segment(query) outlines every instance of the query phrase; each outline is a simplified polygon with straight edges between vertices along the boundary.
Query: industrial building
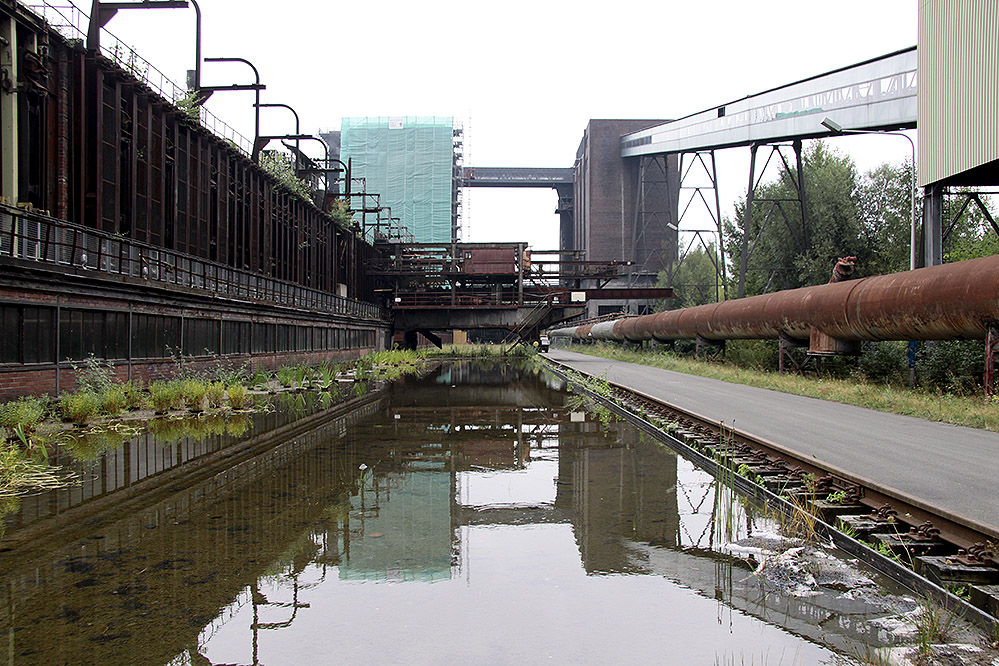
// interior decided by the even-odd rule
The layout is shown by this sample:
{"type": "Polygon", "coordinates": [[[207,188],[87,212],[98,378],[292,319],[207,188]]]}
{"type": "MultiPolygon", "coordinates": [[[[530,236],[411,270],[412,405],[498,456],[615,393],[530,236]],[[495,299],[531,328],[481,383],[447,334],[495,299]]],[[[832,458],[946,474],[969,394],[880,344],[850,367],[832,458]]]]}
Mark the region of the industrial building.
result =
{"type": "MultiPolygon", "coordinates": [[[[350,164],[352,180],[363,180],[366,191],[380,193],[380,207],[391,209],[391,217],[400,219],[417,243],[455,242],[459,236],[459,182],[461,150],[461,131],[450,117],[418,116],[394,117],[348,117],[342,119],[339,137],[339,160],[350,164]]],[[[335,132],[323,136],[329,144],[336,145],[335,132]]]]}

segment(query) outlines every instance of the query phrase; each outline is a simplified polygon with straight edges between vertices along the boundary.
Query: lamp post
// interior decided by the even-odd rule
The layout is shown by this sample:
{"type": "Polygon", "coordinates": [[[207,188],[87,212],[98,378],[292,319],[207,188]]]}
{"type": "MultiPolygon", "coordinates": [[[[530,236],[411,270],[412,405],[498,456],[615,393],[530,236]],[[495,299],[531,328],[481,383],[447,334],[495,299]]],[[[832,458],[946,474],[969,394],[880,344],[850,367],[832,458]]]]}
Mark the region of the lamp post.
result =
{"type": "MultiPolygon", "coordinates": [[[[912,172],[910,190],[911,199],[910,220],[910,259],[909,266],[910,270],[915,270],[918,266],[918,236],[916,216],[916,156],[915,145],[911,137],[904,133],[895,131],[859,130],[846,129],[826,116],[821,122],[822,126],[837,134],[883,134],[903,137],[910,143],[912,160],[912,172]]],[[[908,352],[907,357],[909,373],[908,386],[912,388],[915,382],[915,359],[917,343],[910,340],[908,344],[908,352]]]]}
{"type": "MultiPolygon", "coordinates": [[[[259,103],[255,105],[259,108],[271,108],[275,107],[280,108],[284,108],[290,111],[294,115],[295,121],[295,135],[300,135],[300,121],[299,116],[295,110],[289,105],[281,103],[259,103]]],[[[299,157],[298,153],[299,147],[299,141],[297,138],[295,141],[296,152],[295,157],[295,170],[296,176],[299,168],[299,157]]]]}
{"type": "Polygon", "coordinates": [[[243,58],[233,57],[217,57],[213,58],[205,58],[204,62],[240,62],[249,66],[253,71],[255,78],[255,84],[237,84],[226,86],[211,86],[199,87],[198,92],[202,103],[216,91],[254,90],[255,94],[254,113],[255,119],[254,143],[251,157],[253,161],[257,162],[261,148],[259,144],[261,139],[260,134],[259,119],[260,91],[267,87],[261,85],[259,73],[256,67],[249,61],[243,58]]]}
{"type": "Polygon", "coordinates": [[[912,171],[910,191],[911,202],[910,217],[910,271],[918,268],[918,236],[916,208],[916,154],[915,145],[911,137],[902,132],[883,130],[856,130],[846,129],[831,119],[827,117],[821,121],[822,126],[837,134],[867,134],[900,136],[906,139],[910,144],[912,161],[912,171]]]}
{"type": "Polygon", "coordinates": [[[274,135],[260,136],[258,139],[261,151],[272,140],[313,140],[318,142],[323,146],[324,152],[324,167],[318,170],[323,173],[327,189],[329,189],[329,181],[328,177],[329,165],[332,162],[340,165],[345,174],[345,195],[349,206],[351,166],[338,159],[329,157],[329,148],[324,141],[317,137],[309,134],[290,134],[286,135],[274,135]]]}
{"type": "MultiPolygon", "coordinates": [[[[146,9],[169,8],[184,8],[188,7],[187,0],[143,0],[143,2],[105,2],[101,0],[93,0],[86,43],[87,48],[93,50],[99,50],[100,40],[100,30],[116,13],[120,9],[146,9]]],[[[200,31],[200,10],[198,10],[199,22],[200,31]]]]}

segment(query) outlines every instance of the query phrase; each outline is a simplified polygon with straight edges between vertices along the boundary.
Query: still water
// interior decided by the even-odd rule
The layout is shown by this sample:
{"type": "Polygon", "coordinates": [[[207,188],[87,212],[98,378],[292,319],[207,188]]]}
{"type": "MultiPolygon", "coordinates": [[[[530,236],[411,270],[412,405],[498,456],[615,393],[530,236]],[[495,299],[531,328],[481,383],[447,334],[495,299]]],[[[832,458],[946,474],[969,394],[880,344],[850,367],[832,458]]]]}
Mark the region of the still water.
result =
{"type": "Polygon", "coordinates": [[[726,545],[758,531],[778,530],[704,472],[624,424],[595,420],[555,379],[533,368],[467,362],[454,364],[366,395],[354,411],[338,415],[294,400],[242,427],[173,439],[146,435],[78,466],[85,479],[81,487],[25,500],[0,543],[2,664],[55,664],[528,664],[806,664],[831,663],[837,652],[848,652],[873,610],[861,602],[840,599],[842,588],[803,596],[764,584],[726,545]]]}

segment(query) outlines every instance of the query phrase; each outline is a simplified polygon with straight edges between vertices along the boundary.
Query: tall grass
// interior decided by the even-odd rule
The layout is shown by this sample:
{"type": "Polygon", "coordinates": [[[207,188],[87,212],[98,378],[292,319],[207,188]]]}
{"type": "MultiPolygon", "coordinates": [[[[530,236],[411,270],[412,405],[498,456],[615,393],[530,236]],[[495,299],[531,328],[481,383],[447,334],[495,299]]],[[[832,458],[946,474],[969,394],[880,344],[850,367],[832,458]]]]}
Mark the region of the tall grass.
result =
{"type": "Polygon", "coordinates": [[[870,383],[858,378],[842,379],[776,373],[713,362],[698,360],[663,351],[651,350],[635,351],[603,344],[573,346],[573,350],[596,356],[788,393],[845,403],[880,411],[913,416],[930,420],[990,430],[999,431],[999,405],[980,396],[928,392],[870,383]]]}

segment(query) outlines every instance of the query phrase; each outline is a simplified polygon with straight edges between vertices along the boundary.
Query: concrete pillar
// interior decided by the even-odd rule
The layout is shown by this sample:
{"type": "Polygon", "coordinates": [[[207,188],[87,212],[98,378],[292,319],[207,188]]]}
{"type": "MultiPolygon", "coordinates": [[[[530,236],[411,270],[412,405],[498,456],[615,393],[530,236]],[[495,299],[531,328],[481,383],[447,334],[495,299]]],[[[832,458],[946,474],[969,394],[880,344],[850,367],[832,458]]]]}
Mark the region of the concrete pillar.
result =
{"type": "Polygon", "coordinates": [[[921,267],[933,266],[942,264],[942,218],[943,186],[938,183],[927,185],[924,189],[922,235],[922,243],[923,247],[921,267]]]}

